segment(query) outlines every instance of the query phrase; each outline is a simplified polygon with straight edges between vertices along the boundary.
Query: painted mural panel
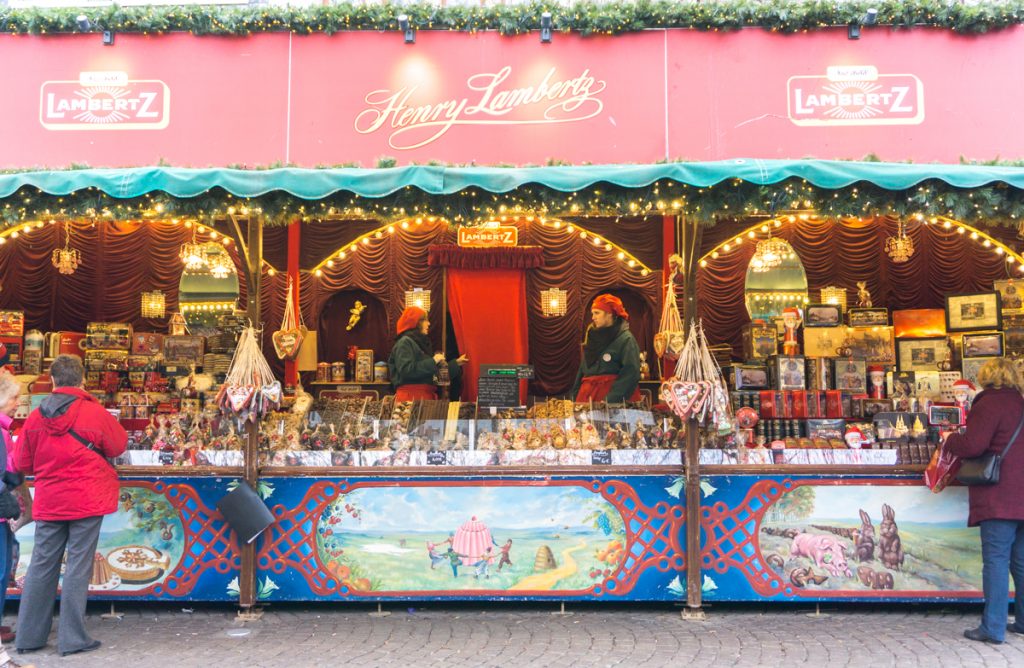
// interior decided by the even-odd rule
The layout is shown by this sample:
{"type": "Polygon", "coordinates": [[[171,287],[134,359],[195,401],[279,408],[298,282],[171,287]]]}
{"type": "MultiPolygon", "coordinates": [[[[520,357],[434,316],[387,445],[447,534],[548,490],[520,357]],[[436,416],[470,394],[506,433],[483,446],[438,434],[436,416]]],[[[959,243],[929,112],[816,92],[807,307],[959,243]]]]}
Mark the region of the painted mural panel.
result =
{"type": "Polygon", "coordinates": [[[344,598],[588,598],[608,596],[668,600],[677,599],[682,590],[684,509],[669,478],[654,476],[648,479],[615,480],[447,479],[314,481],[308,479],[274,480],[276,489],[298,488],[279,495],[282,505],[272,506],[279,520],[269,531],[257,555],[262,582],[271,577],[277,598],[308,598],[303,585],[314,595],[344,598]],[[296,492],[305,492],[297,504],[290,497],[296,492]]]}
{"type": "Polygon", "coordinates": [[[760,598],[819,599],[827,598],[891,599],[979,598],[981,594],[981,547],[977,528],[967,528],[967,489],[953,487],[935,495],[916,479],[766,479],[752,478],[715,478],[710,485],[748,482],[732,491],[730,502],[707,503],[702,512],[705,535],[703,554],[706,596],[723,600],[747,600],[760,598]]]}
{"type": "MultiPolygon", "coordinates": [[[[101,527],[89,588],[91,597],[128,598],[182,598],[208,600],[231,600],[229,581],[237,575],[240,565],[236,540],[214,508],[215,501],[202,498],[207,495],[217,499],[227,493],[233,481],[226,479],[161,479],[152,481],[122,480],[117,512],[105,517],[101,527]]],[[[35,525],[31,522],[16,533],[19,555],[10,592],[19,595],[31,560],[35,525]]]]}

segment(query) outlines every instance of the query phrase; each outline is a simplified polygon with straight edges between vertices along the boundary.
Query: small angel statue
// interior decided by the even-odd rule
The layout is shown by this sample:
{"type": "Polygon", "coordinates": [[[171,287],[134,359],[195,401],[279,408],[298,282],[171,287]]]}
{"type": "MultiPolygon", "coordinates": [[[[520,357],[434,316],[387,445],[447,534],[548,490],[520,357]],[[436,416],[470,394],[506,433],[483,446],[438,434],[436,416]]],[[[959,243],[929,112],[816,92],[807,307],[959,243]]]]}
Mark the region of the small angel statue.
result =
{"type": "Polygon", "coordinates": [[[360,301],[358,300],[354,302],[354,307],[349,310],[350,316],[346,329],[348,331],[352,330],[357,324],[361,318],[362,313],[368,307],[360,301]]]}

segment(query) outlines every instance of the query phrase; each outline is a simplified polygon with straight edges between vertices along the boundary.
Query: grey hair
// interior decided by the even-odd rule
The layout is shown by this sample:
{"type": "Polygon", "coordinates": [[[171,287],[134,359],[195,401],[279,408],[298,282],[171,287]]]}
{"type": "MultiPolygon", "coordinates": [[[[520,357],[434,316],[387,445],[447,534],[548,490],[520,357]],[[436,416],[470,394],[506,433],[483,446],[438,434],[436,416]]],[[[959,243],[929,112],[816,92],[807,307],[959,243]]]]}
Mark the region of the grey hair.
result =
{"type": "Polygon", "coordinates": [[[6,371],[0,371],[0,406],[5,405],[11,398],[20,395],[22,388],[21,383],[10,373],[6,371]]]}
{"type": "Polygon", "coordinates": [[[79,357],[71,355],[63,354],[56,357],[50,367],[50,374],[55,388],[60,387],[79,387],[83,384],[84,378],[84,369],[82,361],[79,357]]]}

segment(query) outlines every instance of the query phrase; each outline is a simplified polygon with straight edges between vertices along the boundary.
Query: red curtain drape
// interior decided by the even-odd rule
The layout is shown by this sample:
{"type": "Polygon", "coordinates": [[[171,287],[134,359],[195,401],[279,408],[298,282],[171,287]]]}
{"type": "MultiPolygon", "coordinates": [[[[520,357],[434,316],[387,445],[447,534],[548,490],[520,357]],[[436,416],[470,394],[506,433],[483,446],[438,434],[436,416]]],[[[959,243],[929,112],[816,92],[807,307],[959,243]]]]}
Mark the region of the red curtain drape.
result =
{"type": "MultiPolygon", "coordinates": [[[[529,359],[526,299],[526,275],[522,269],[494,269],[480,270],[449,268],[447,272],[447,289],[448,305],[460,351],[469,356],[470,362],[463,368],[464,374],[462,396],[464,400],[476,399],[477,379],[481,364],[527,364],[529,359]]],[[[525,381],[520,388],[520,401],[525,403],[525,381]]]]}

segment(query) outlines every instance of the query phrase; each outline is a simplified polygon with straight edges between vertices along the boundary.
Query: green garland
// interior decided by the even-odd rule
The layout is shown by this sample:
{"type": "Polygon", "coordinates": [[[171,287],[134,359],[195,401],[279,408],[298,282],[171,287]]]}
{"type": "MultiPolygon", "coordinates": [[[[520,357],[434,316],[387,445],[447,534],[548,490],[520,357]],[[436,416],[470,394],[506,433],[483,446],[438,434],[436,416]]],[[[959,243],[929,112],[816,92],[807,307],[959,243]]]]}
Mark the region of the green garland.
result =
{"type": "Polygon", "coordinates": [[[539,29],[541,13],[551,11],[555,30],[585,35],[626,33],[649,29],[688,28],[704,31],[734,30],[746,27],[758,27],[785,34],[860,23],[868,7],[876,8],[878,24],[895,28],[931,26],[966,34],[984,33],[1024,22],[1024,0],[981,0],[976,4],[964,4],[942,0],[885,0],[881,2],[847,2],[816,0],[739,0],[732,2],[680,2],[663,0],[618,3],[580,3],[569,7],[541,2],[519,5],[441,7],[423,3],[399,7],[387,4],[355,5],[347,3],[303,8],[257,6],[240,8],[172,6],[87,9],[0,9],[0,32],[32,35],[81,32],[75,18],[84,12],[90,19],[90,33],[104,30],[125,33],[189,32],[198,35],[221,35],[242,36],[260,32],[333,33],[353,30],[398,31],[396,14],[407,14],[414,30],[495,31],[508,36],[539,29]]]}
{"type": "Polygon", "coordinates": [[[827,217],[850,217],[882,214],[906,218],[914,215],[943,216],[974,225],[1018,226],[1024,219],[1024,191],[999,183],[972,189],[959,189],[939,180],[929,180],[907,190],[890,191],[866,182],[835,190],[820,188],[797,178],[767,187],[736,179],[702,188],[665,180],[635,190],[601,182],[578,192],[566,193],[533,184],[505,193],[492,193],[474,188],[450,195],[432,195],[408,186],[387,197],[372,199],[339,192],[320,200],[303,200],[277,190],[252,199],[238,198],[216,187],[199,196],[179,199],[159,192],[132,199],[117,199],[93,188],[58,197],[27,187],[0,202],[0,220],[6,228],[32,222],[64,219],[137,220],[150,218],[169,219],[192,219],[212,226],[229,214],[253,212],[262,216],[268,225],[284,225],[296,219],[342,224],[344,220],[378,220],[382,224],[419,217],[438,216],[458,225],[472,225],[506,216],[520,215],[575,218],[585,216],[635,217],[679,213],[711,225],[718,219],[810,210],[827,217]]]}

